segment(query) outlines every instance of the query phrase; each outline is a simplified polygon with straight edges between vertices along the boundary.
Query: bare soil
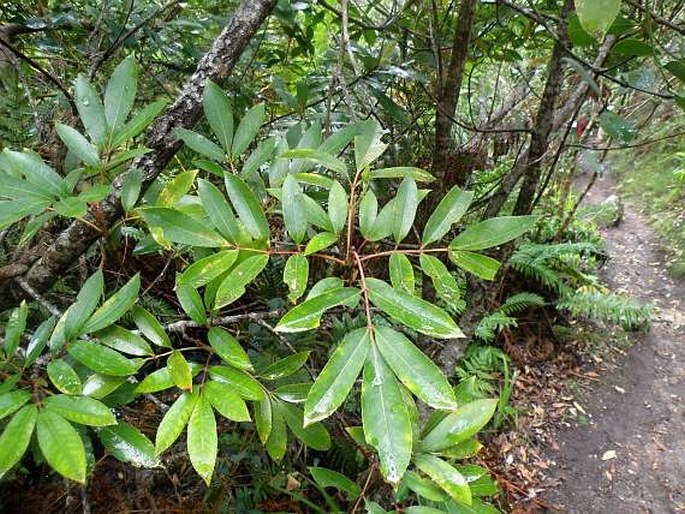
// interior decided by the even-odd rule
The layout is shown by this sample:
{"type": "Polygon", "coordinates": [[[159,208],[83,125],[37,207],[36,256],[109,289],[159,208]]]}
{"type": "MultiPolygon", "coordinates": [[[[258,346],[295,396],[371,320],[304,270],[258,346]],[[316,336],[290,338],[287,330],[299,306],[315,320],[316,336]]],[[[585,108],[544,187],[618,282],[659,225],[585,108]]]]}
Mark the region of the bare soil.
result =
{"type": "MultiPolygon", "coordinates": [[[[554,463],[543,493],[544,502],[554,511],[573,513],[640,514],[685,513],[685,284],[668,277],[659,248],[659,242],[643,216],[632,205],[625,205],[624,218],[618,226],[604,230],[610,262],[603,269],[604,279],[616,290],[623,290],[646,302],[652,302],[655,307],[650,331],[635,344],[609,373],[603,374],[584,398],[582,405],[589,417],[576,419],[569,428],[561,430],[548,450],[547,458],[554,463]]],[[[597,204],[616,191],[611,178],[602,178],[585,201],[597,204]]]]}

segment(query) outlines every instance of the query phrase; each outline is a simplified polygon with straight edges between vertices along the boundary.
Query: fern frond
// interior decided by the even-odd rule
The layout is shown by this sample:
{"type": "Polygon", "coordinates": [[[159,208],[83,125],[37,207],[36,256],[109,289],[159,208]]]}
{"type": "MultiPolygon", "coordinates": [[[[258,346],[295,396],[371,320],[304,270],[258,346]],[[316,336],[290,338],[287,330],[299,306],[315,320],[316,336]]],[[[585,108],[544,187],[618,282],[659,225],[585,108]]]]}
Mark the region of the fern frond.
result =
{"type": "Polygon", "coordinates": [[[634,299],[613,293],[606,294],[599,291],[578,291],[561,298],[557,305],[561,309],[568,310],[574,316],[582,315],[594,319],[598,319],[618,324],[628,331],[648,327],[653,305],[641,305],[634,299]]]}
{"type": "Polygon", "coordinates": [[[545,301],[544,298],[537,294],[528,292],[522,292],[508,297],[502,306],[497,310],[506,315],[509,316],[533,307],[541,307],[545,305],[545,301]]]}

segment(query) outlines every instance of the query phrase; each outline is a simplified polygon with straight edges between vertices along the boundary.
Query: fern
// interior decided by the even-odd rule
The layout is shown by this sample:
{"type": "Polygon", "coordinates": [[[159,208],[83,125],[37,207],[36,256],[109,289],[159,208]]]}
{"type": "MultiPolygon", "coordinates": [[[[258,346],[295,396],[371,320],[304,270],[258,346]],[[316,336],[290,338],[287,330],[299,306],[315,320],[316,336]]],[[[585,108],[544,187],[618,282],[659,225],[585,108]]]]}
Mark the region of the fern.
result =
{"type": "Polygon", "coordinates": [[[538,294],[526,292],[522,292],[509,297],[505,302],[498,310],[506,315],[512,315],[530,308],[537,307],[541,307],[545,305],[545,300],[538,294]]]}
{"type": "Polygon", "coordinates": [[[581,290],[563,297],[557,304],[559,308],[568,310],[572,315],[577,316],[583,315],[593,319],[599,319],[612,322],[628,330],[633,330],[641,328],[645,328],[649,325],[652,305],[641,306],[636,300],[614,293],[603,293],[599,291],[587,291],[581,290]]]}
{"type": "Polygon", "coordinates": [[[536,294],[527,292],[522,292],[509,297],[501,307],[481,320],[475,330],[474,334],[477,338],[487,342],[492,342],[498,333],[505,328],[518,326],[517,321],[514,315],[529,308],[542,306],[546,305],[544,299],[540,296],[536,294]]]}
{"type": "Polygon", "coordinates": [[[467,350],[464,356],[456,369],[456,373],[461,381],[474,377],[474,391],[481,395],[486,396],[494,394],[495,390],[494,382],[498,373],[504,373],[509,359],[508,355],[501,349],[491,346],[483,346],[476,344],[472,344],[467,350]]]}

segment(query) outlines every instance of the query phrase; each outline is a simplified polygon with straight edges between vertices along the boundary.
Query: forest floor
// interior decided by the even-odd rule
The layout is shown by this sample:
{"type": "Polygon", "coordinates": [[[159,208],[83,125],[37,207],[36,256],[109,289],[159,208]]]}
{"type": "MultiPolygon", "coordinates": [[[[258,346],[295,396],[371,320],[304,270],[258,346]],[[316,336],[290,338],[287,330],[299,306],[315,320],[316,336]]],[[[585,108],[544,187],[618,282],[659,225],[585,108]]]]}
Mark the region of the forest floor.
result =
{"type": "MultiPolygon", "coordinates": [[[[583,413],[550,437],[540,460],[550,464],[546,479],[537,490],[551,512],[619,514],[666,513],[685,513],[685,282],[672,279],[667,273],[658,240],[645,218],[634,206],[625,205],[623,218],[618,226],[603,230],[610,259],[602,271],[603,278],[614,290],[627,292],[645,303],[651,302],[654,306],[651,329],[617,359],[598,359],[599,376],[593,372],[586,374],[594,378],[589,387],[578,388],[572,403],[583,413]]],[[[597,204],[615,193],[615,185],[609,176],[599,180],[586,199],[589,204],[597,204]]]]}

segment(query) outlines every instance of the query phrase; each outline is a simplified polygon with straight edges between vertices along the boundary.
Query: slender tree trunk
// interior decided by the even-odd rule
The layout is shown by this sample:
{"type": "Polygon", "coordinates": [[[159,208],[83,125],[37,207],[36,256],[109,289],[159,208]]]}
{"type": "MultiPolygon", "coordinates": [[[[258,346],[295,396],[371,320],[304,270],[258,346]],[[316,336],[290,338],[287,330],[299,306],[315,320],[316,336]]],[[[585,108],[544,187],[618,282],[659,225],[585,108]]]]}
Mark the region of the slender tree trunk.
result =
{"type": "MultiPolygon", "coordinates": [[[[207,80],[219,81],[229,75],[252,37],[275,6],[277,0],[245,0],[241,5],[208,51],[200,61],[194,74],[188,79],[176,101],[148,129],[146,145],[151,151],[134,162],[132,167],[143,171],[143,188],[147,188],[167,165],[183,144],[174,136],[174,130],[179,127],[191,127],[199,120],[202,110],[202,92],[207,80]]],[[[123,211],[121,205],[121,190],[126,174],[122,174],[113,181],[111,193],[103,201],[91,208],[84,221],[77,220],[57,236],[47,248],[40,250],[40,259],[25,264],[29,269],[21,276],[28,285],[38,292],[46,291],[96,240],[108,233],[109,229],[121,218],[123,211]]],[[[13,278],[0,282],[0,311],[16,306],[26,294],[13,278]]]]}

